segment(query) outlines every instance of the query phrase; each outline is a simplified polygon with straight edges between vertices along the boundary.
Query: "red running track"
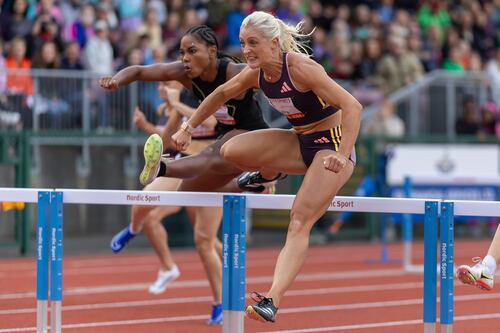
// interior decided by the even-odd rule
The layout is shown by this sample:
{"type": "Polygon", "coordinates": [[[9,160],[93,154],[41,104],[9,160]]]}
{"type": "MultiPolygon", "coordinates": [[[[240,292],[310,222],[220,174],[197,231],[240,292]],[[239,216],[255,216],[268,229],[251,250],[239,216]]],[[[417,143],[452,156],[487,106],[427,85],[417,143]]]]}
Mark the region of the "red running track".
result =
{"type": "MultiPolygon", "coordinates": [[[[393,332],[404,333],[423,332],[422,315],[423,275],[404,274],[399,263],[367,263],[378,258],[380,247],[374,244],[325,245],[311,248],[305,266],[282,302],[275,324],[265,324],[245,319],[245,332],[334,332],[381,333],[393,332]]],[[[123,254],[86,257],[65,257],[63,289],[63,332],[104,332],[108,333],[155,332],[220,332],[222,328],[205,325],[211,305],[210,289],[195,251],[176,251],[174,255],[182,274],[163,295],[152,296],[147,291],[147,287],[156,277],[158,266],[154,254],[123,254]]],[[[36,332],[35,259],[0,260],[0,332],[36,332]]],[[[454,332],[471,332],[492,333],[500,331],[500,288],[489,292],[455,283],[455,317],[454,332]]],[[[266,291],[270,284],[275,261],[280,249],[249,249],[247,256],[247,291],[266,291]]],[[[472,256],[482,255],[487,249],[488,242],[472,242],[456,241],[456,263],[469,263],[472,256]]],[[[422,243],[414,245],[414,261],[421,264],[423,256],[422,243]]],[[[391,258],[400,258],[402,251],[400,243],[389,247],[391,258]]]]}

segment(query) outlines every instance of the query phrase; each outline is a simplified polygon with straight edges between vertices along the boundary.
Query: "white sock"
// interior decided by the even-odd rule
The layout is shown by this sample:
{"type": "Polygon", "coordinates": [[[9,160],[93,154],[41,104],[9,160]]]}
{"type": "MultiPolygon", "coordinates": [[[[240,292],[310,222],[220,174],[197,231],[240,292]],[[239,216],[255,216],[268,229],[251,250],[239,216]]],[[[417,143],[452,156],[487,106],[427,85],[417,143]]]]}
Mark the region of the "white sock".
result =
{"type": "Polygon", "coordinates": [[[140,233],[140,231],[136,232],[134,232],[134,230],[132,228],[132,224],[129,224],[129,230],[131,234],[136,235],[139,233],[140,233]]]}
{"type": "Polygon", "coordinates": [[[487,255],[487,256],[483,258],[482,263],[487,267],[491,274],[495,274],[496,268],[496,262],[495,258],[490,255],[487,255]]]}

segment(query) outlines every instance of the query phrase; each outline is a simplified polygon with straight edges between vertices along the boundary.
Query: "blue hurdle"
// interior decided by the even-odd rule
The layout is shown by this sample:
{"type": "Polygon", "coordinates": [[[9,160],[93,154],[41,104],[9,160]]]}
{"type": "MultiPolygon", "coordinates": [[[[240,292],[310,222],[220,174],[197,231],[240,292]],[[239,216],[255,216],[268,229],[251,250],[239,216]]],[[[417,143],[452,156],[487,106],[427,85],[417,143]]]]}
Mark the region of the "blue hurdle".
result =
{"type": "MultiPolygon", "coordinates": [[[[38,203],[37,254],[37,333],[47,333],[47,307],[50,281],[51,321],[51,332],[61,332],[63,236],[63,195],[64,203],[83,204],[108,204],[129,205],[138,203],[148,205],[178,205],[216,207],[223,206],[223,303],[224,319],[223,332],[240,333],[244,332],[245,284],[246,219],[246,208],[275,209],[291,209],[295,197],[291,195],[280,195],[268,196],[251,194],[237,195],[227,195],[220,193],[207,193],[181,192],[151,192],[137,191],[57,189],[52,191],[36,189],[0,189],[0,200],[13,200],[38,203]],[[152,197],[156,200],[145,200],[152,197]]],[[[438,216],[439,200],[389,198],[335,197],[329,208],[330,211],[343,211],[379,213],[424,214],[426,230],[425,241],[426,245],[425,264],[433,269],[424,273],[424,327],[435,327],[436,317],[436,251],[438,216]]],[[[444,240],[441,245],[441,267],[453,267],[453,203],[441,205],[441,221],[448,221],[441,234],[444,240]]],[[[453,269],[442,270],[447,273],[441,276],[443,286],[442,293],[447,296],[447,300],[442,302],[441,321],[446,332],[451,332],[453,317],[453,269]]],[[[460,205],[460,214],[473,214],[487,206],[487,212],[500,211],[498,206],[490,207],[488,202],[476,203],[464,207],[460,205]]]]}

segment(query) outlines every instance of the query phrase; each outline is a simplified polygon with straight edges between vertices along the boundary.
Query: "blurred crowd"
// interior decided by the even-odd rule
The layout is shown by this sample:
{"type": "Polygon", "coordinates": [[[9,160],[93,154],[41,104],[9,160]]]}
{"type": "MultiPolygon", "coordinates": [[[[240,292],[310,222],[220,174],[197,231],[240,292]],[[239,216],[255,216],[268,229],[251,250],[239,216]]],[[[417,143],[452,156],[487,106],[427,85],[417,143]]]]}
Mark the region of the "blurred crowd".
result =
{"type": "Polygon", "coordinates": [[[33,89],[29,76],[6,76],[2,69],[57,69],[88,70],[101,75],[109,74],[129,65],[157,63],[177,59],[179,39],[187,28],[200,24],[207,24],[217,32],[220,44],[229,54],[240,55],[239,28],[243,18],[254,10],[269,11],[288,23],[295,24],[303,20],[305,32],[314,32],[309,43],[314,59],[320,63],[334,79],[348,81],[353,93],[364,104],[380,101],[382,96],[418,79],[427,72],[437,69],[459,72],[466,71],[485,71],[490,81],[493,109],[500,104],[500,0],[399,0],[360,0],[356,1],[318,0],[39,0],[0,0],[0,104],[5,95],[24,95],[23,105],[30,108],[33,89]]]}

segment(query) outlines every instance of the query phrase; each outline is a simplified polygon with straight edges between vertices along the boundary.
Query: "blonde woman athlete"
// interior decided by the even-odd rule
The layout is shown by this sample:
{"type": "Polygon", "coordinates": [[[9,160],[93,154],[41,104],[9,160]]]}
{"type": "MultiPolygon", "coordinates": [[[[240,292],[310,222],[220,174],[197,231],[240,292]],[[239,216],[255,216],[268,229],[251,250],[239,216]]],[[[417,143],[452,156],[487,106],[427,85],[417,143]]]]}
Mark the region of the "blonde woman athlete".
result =
{"type": "Polygon", "coordinates": [[[243,54],[249,66],[226,83],[217,88],[211,95],[205,98],[194,114],[172,138],[179,150],[186,149],[191,141],[190,131],[211,115],[227,100],[249,89],[260,88],[274,108],[285,115],[294,128],[290,130],[278,129],[268,129],[253,131],[236,136],[227,141],[221,149],[222,157],[246,170],[260,170],[264,178],[267,171],[306,174],[292,206],[286,242],[277,260],[272,286],[265,296],[254,293],[256,303],[247,307],[246,313],[250,318],[266,322],[274,322],[283,296],[298,274],[305,260],[308,248],[310,231],[317,220],[324,214],[338,191],[351,177],[355,162],[354,145],[359,131],[362,106],[355,98],[331,79],[320,65],[301,52],[305,48],[295,39],[306,37],[300,33],[300,25],[296,27],[289,26],[268,13],[256,11],[245,18],[241,26],[240,37],[243,54]]]}

